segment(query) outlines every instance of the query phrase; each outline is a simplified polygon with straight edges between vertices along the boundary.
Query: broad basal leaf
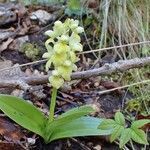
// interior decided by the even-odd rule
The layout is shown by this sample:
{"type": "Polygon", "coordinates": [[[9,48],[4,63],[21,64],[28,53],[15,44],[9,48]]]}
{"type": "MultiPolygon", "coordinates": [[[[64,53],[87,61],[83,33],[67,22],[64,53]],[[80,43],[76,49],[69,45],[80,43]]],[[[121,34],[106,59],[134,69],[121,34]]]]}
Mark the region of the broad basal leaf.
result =
{"type": "Polygon", "coordinates": [[[124,129],[124,127],[120,125],[116,125],[112,133],[111,132],[110,141],[112,142],[118,138],[121,134],[124,129]]]}
{"type": "Polygon", "coordinates": [[[148,144],[145,132],[143,130],[139,129],[134,129],[136,128],[132,129],[131,127],[132,131],[131,134],[131,138],[136,142],[142,144],[148,144]]]}
{"type": "Polygon", "coordinates": [[[150,123],[150,119],[142,119],[140,120],[134,121],[131,126],[131,128],[140,128],[145,125],[149,123],[150,123]]]}
{"type": "Polygon", "coordinates": [[[120,112],[116,112],[115,117],[115,121],[119,124],[123,126],[125,126],[125,120],[124,115],[120,112]]]}
{"type": "Polygon", "coordinates": [[[120,140],[119,147],[122,148],[123,148],[123,147],[131,138],[131,132],[132,132],[130,128],[127,128],[123,130],[121,134],[121,136],[119,140],[120,140]]]}
{"type": "Polygon", "coordinates": [[[87,115],[92,112],[94,111],[92,107],[90,106],[80,106],[82,107],[75,108],[70,110],[65,113],[64,113],[61,115],[56,119],[52,122],[50,122],[47,126],[47,131],[48,133],[53,132],[51,131],[55,128],[58,128],[63,125],[66,124],[75,119],[77,119],[85,115],[87,115]]]}
{"type": "Polygon", "coordinates": [[[49,138],[54,131],[53,130],[69,123],[73,120],[77,119],[84,116],[84,115],[88,115],[90,113],[94,111],[94,109],[90,106],[80,106],[82,107],[75,108],[70,110],[65,113],[64,113],[61,115],[56,119],[52,122],[51,122],[47,125],[46,132],[47,130],[47,134],[46,136],[48,140],[49,138]]]}
{"type": "Polygon", "coordinates": [[[27,129],[38,134],[43,137],[44,137],[45,132],[44,134],[45,127],[47,120],[45,116],[34,106],[32,105],[20,98],[8,95],[6,95],[0,94],[0,109],[9,117],[17,123],[27,129]]]}
{"type": "Polygon", "coordinates": [[[74,137],[83,136],[90,136],[103,135],[107,135],[111,133],[110,130],[101,130],[97,128],[100,123],[101,123],[101,119],[100,119],[93,117],[80,117],[82,118],[75,119],[71,121],[70,122],[63,125],[58,128],[55,128],[55,129],[52,135],[50,136],[49,141],[51,141],[62,138],[74,137]]]}
{"type": "Polygon", "coordinates": [[[92,107],[93,106],[87,105],[83,106],[82,106],[74,108],[64,113],[57,118],[62,118],[67,116],[77,114],[82,114],[79,116],[87,115],[95,111],[94,110],[92,107]]]}

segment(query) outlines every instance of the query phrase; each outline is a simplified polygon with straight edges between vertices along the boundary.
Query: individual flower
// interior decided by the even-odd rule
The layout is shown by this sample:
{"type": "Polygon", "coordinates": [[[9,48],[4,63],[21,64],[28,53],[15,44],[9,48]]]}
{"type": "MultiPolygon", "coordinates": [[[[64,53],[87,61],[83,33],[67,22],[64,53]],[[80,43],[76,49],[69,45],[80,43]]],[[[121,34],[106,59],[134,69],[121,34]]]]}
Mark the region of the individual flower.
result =
{"type": "Polygon", "coordinates": [[[71,47],[73,51],[82,51],[83,49],[83,48],[82,44],[78,43],[70,42],[69,45],[71,47]]]}
{"type": "Polygon", "coordinates": [[[78,27],[73,31],[79,33],[85,32],[84,31],[84,29],[82,27],[78,27]]]}
{"type": "Polygon", "coordinates": [[[62,22],[60,21],[56,21],[54,24],[53,30],[54,32],[55,37],[59,36],[65,32],[64,30],[64,26],[62,22]]]}
{"type": "Polygon", "coordinates": [[[70,22],[70,28],[73,32],[75,28],[76,29],[78,27],[79,23],[79,22],[80,21],[76,20],[71,19],[70,22]]]}
{"type": "Polygon", "coordinates": [[[67,44],[68,44],[69,40],[69,36],[64,34],[62,36],[57,38],[59,40],[67,44]]]}
{"type": "Polygon", "coordinates": [[[60,66],[56,69],[58,69],[59,75],[60,73],[64,80],[65,79],[66,81],[70,81],[71,80],[71,76],[70,78],[72,71],[72,66],[60,66]]]}
{"type": "Polygon", "coordinates": [[[48,37],[55,38],[56,37],[55,32],[51,30],[49,30],[45,32],[45,35],[50,36],[48,37]]]}
{"type": "Polygon", "coordinates": [[[49,77],[49,81],[53,86],[54,87],[57,89],[58,89],[63,85],[64,81],[64,80],[61,76],[60,77],[58,73],[56,74],[57,71],[55,69],[53,72],[52,70],[52,75],[49,77]]]}
{"type": "Polygon", "coordinates": [[[69,42],[71,42],[80,43],[81,39],[80,37],[77,33],[73,32],[70,37],[69,42]]]}
{"type": "Polygon", "coordinates": [[[54,46],[54,51],[58,54],[60,54],[68,52],[70,49],[70,47],[66,44],[62,42],[58,43],[57,42],[54,46]]]}
{"type": "Polygon", "coordinates": [[[51,58],[54,65],[55,67],[56,65],[56,67],[61,65],[64,64],[64,63],[67,58],[67,54],[65,53],[61,54],[60,52],[60,54],[56,53],[51,57],[53,58],[51,58]]]}

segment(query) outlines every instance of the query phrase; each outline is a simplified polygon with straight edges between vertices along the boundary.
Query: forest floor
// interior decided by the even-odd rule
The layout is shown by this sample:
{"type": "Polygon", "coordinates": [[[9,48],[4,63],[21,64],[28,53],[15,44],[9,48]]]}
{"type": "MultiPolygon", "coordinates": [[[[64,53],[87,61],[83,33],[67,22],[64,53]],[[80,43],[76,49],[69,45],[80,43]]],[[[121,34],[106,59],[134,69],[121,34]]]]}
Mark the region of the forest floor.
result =
{"type": "MultiPolygon", "coordinates": [[[[11,3],[7,4],[0,4],[0,12],[3,11],[3,15],[0,21],[0,94],[9,94],[20,97],[29,101],[39,108],[43,113],[48,114],[51,92],[51,86],[47,83],[47,79],[31,84],[33,90],[25,90],[24,85],[17,85],[15,81],[13,85],[11,82],[24,78],[37,77],[41,78],[46,76],[45,67],[45,61],[42,60],[42,55],[46,50],[44,44],[47,38],[44,34],[44,32],[52,28],[55,21],[60,20],[64,21],[68,16],[64,14],[64,8],[59,6],[32,6],[26,7],[21,4],[16,4],[11,3]],[[3,82],[7,80],[7,83],[3,82]]],[[[101,118],[113,118],[116,111],[121,110],[131,119],[133,115],[136,119],[145,118],[150,118],[150,116],[144,116],[142,111],[137,111],[139,104],[132,100],[137,96],[132,92],[134,89],[129,90],[128,87],[120,88],[124,85],[121,81],[124,75],[126,77],[124,81],[131,77],[127,74],[125,74],[127,68],[124,73],[116,73],[115,75],[115,70],[109,73],[105,72],[104,74],[87,77],[81,79],[80,77],[67,83],[58,91],[57,100],[57,104],[55,112],[56,116],[72,108],[87,104],[94,104],[99,108],[94,115],[101,118]],[[131,100],[133,103],[128,104],[131,100]]],[[[109,143],[109,137],[105,136],[74,138],[55,141],[49,144],[44,144],[44,141],[38,136],[22,128],[7,117],[1,112],[0,117],[0,150],[22,150],[20,149],[46,150],[50,149],[55,150],[119,150],[117,142],[109,143]]],[[[112,64],[120,60],[111,48],[111,51],[103,51],[101,59],[97,58],[98,54],[97,52],[89,53],[80,55],[80,61],[77,63],[79,72],[108,66],[105,64],[112,64]]],[[[87,36],[82,36],[82,42],[84,46],[84,52],[89,50],[88,42],[92,42],[90,37],[92,33],[96,34],[96,22],[92,22],[86,26],[85,31],[88,30],[87,36]]],[[[148,61],[142,65],[148,68],[144,75],[149,79],[150,75],[149,68],[150,64],[148,59],[148,61]]],[[[134,143],[135,150],[141,150],[141,145],[134,143]]],[[[141,67],[136,63],[134,67],[131,64],[128,68],[141,67]]],[[[87,16],[86,15],[81,18],[85,21],[87,16]]],[[[76,19],[79,17],[72,16],[76,19]]],[[[130,145],[126,146],[130,149],[130,145]]]]}

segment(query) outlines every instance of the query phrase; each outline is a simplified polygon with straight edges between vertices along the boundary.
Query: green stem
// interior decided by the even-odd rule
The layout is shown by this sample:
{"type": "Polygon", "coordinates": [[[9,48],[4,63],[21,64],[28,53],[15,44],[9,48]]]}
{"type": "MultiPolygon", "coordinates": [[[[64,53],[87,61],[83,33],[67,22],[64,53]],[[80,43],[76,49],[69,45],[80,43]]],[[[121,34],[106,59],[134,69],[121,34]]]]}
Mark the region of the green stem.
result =
{"type": "Polygon", "coordinates": [[[56,102],[57,90],[58,89],[54,88],[52,90],[52,94],[51,99],[50,108],[49,113],[50,111],[49,118],[49,122],[53,121],[54,119],[54,114],[56,102]]]}

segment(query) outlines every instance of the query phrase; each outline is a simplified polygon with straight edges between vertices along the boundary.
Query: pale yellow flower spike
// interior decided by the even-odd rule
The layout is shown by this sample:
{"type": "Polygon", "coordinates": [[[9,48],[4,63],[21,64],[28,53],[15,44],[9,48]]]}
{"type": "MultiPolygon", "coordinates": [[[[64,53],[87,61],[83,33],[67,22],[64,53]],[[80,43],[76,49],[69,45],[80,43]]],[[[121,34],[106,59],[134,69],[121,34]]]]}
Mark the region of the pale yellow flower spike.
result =
{"type": "Polygon", "coordinates": [[[79,26],[79,22],[78,20],[70,19],[65,19],[67,20],[63,23],[60,21],[56,21],[54,24],[53,30],[46,31],[45,33],[49,38],[45,43],[46,49],[47,47],[47,52],[43,54],[43,58],[47,58],[48,60],[46,64],[46,70],[47,72],[50,67],[51,67],[52,63],[54,67],[54,71],[53,69],[52,74],[49,78],[49,81],[53,87],[57,89],[61,87],[63,85],[64,81],[70,81],[72,72],[77,70],[77,68],[75,64],[79,59],[76,55],[75,52],[78,51],[82,51],[83,47],[81,43],[80,44],[81,40],[80,37],[78,34],[82,33],[84,30],[83,28],[79,26]]]}

